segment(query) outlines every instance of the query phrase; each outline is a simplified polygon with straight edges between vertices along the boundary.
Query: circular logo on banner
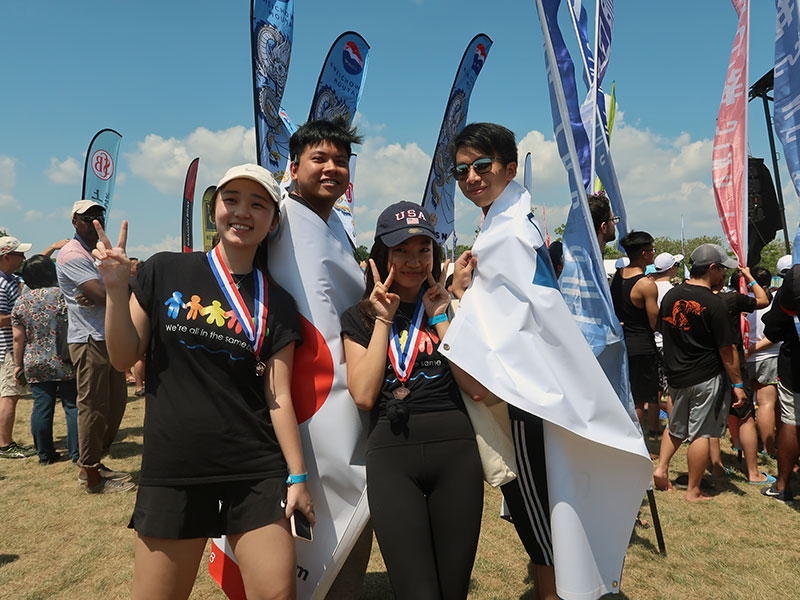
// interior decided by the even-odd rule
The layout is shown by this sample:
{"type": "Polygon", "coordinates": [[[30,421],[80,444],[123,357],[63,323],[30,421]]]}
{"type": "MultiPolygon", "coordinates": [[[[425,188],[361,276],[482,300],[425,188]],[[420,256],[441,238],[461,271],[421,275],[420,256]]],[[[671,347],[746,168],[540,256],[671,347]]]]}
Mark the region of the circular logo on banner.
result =
{"type": "Polygon", "coordinates": [[[107,151],[101,149],[94,152],[91,158],[91,167],[94,174],[100,179],[106,181],[112,177],[114,173],[114,163],[112,157],[107,151]]]}
{"type": "Polygon", "coordinates": [[[357,75],[363,70],[364,64],[359,50],[357,46],[354,42],[350,41],[344,47],[342,59],[345,70],[352,75],[357,75]]]}

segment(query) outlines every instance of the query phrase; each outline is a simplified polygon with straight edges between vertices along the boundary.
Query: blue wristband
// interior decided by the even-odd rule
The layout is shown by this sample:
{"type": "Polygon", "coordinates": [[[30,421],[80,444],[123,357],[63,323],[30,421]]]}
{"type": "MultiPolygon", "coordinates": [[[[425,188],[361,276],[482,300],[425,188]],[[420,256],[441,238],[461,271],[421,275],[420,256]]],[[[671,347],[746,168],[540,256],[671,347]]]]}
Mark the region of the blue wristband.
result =
{"type": "Polygon", "coordinates": [[[743,383],[740,383],[736,384],[732,384],[732,387],[735,388],[743,388],[743,383]]]}
{"type": "Polygon", "coordinates": [[[757,282],[758,281],[754,280],[748,283],[748,287],[750,287],[754,286],[757,282]]]}
{"type": "Polygon", "coordinates": [[[439,323],[444,322],[450,320],[446,313],[442,313],[444,314],[437,315],[428,319],[428,325],[433,326],[439,323]]]}
{"type": "Polygon", "coordinates": [[[298,483],[304,483],[307,481],[308,475],[307,473],[308,472],[296,475],[289,474],[286,481],[287,484],[290,485],[298,483]]]}

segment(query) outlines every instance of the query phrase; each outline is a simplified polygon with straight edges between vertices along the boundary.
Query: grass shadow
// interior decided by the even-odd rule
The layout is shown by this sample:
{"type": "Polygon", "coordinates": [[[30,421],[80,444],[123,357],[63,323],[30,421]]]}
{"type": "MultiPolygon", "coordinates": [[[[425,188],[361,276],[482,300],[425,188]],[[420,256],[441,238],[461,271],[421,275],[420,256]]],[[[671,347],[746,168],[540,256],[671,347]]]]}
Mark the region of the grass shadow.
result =
{"type": "Polygon", "coordinates": [[[141,456],[142,452],[142,444],[138,442],[128,441],[114,442],[109,450],[109,456],[114,459],[121,459],[130,458],[136,456],[141,456]]]}
{"type": "Polygon", "coordinates": [[[0,567],[4,566],[13,562],[19,559],[19,554],[0,554],[0,567]]]}
{"type": "Polygon", "coordinates": [[[635,526],[632,532],[629,545],[635,545],[640,546],[657,556],[661,556],[658,551],[657,547],[649,537],[640,536],[640,531],[646,531],[651,532],[655,538],[655,526],[651,523],[649,528],[645,530],[641,530],[638,526],[635,526]]]}

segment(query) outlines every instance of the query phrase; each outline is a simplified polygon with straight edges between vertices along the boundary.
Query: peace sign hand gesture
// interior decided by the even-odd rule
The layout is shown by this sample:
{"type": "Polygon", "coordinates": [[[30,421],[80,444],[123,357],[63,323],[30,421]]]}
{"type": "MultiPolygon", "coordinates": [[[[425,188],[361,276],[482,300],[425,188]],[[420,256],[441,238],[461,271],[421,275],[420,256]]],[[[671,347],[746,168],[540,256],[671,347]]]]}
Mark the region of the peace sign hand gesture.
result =
{"type": "Polygon", "coordinates": [[[113,247],[99,221],[95,220],[93,224],[98,235],[98,241],[92,253],[95,259],[95,263],[101,275],[107,291],[123,289],[127,292],[129,282],[131,275],[131,264],[125,252],[127,237],[128,222],[123,220],[120,228],[119,239],[116,247],[113,247]]]}
{"type": "Polygon", "coordinates": [[[370,303],[377,317],[385,320],[392,321],[400,303],[400,296],[389,291],[394,278],[395,270],[394,266],[392,266],[385,281],[381,281],[380,275],[373,259],[369,258],[369,264],[373,274],[374,286],[369,298],[370,303]]]}
{"type": "Polygon", "coordinates": [[[445,313],[450,303],[450,295],[447,291],[445,285],[447,278],[447,270],[451,259],[447,259],[443,265],[441,274],[438,282],[435,280],[429,267],[427,273],[427,280],[430,288],[425,292],[422,300],[426,313],[429,318],[445,313]]]}

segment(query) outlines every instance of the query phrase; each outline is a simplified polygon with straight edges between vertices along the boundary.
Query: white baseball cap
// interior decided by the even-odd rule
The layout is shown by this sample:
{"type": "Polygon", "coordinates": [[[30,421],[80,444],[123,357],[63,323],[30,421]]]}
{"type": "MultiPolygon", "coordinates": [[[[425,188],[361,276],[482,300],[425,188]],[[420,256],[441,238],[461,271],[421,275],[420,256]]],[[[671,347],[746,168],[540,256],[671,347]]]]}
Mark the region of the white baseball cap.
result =
{"type": "Polygon", "coordinates": [[[73,215],[78,214],[83,214],[91,208],[96,206],[99,207],[105,211],[105,207],[101,204],[89,199],[84,199],[77,201],[73,204],[72,213],[73,215]]]}
{"type": "Polygon", "coordinates": [[[673,255],[670,253],[665,252],[658,255],[655,259],[653,264],[655,273],[663,273],[670,269],[673,266],[680,262],[685,257],[681,254],[673,255]]]}
{"type": "Polygon", "coordinates": [[[14,252],[24,253],[30,250],[33,244],[28,243],[21,243],[17,238],[10,236],[0,237],[0,256],[2,256],[14,252]]]}
{"type": "Polygon", "coordinates": [[[777,271],[779,276],[783,277],[786,273],[792,266],[793,262],[792,255],[783,255],[777,262],[777,271]]]}
{"type": "Polygon", "coordinates": [[[229,169],[222,178],[217,185],[217,189],[235,179],[249,179],[261,185],[277,205],[280,201],[281,191],[279,186],[272,174],[266,169],[256,164],[242,164],[229,169]]]}
{"type": "Polygon", "coordinates": [[[616,261],[615,266],[616,269],[620,269],[626,267],[630,265],[630,259],[627,257],[621,257],[616,261]]]}

